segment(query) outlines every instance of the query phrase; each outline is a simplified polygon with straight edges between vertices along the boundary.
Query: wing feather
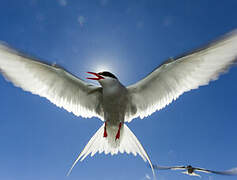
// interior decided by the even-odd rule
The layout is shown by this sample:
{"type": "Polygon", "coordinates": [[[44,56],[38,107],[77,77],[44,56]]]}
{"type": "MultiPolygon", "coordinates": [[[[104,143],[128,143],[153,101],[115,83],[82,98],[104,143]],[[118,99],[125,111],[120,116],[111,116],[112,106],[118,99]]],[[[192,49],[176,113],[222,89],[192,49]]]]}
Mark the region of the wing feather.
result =
{"type": "Polygon", "coordinates": [[[46,98],[53,103],[59,107],[62,107],[68,111],[73,113],[77,116],[80,116],[88,118],[93,116],[101,118],[103,121],[103,112],[100,101],[102,97],[101,96],[101,88],[91,85],[85,82],[71,74],[62,68],[44,63],[37,60],[33,58],[28,57],[14,50],[3,44],[0,44],[0,70],[6,79],[12,82],[16,86],[22,88],[22,89],[46,98]]]}
{"type": "Polygon", "coordinates": [[[207,85],[211,81],[217,79],[220,74],[225,72],[232,64],[236,62],[237,58],[237,31],[232,31],[234,32],[230,33],[218,40],[201,49],[195,51],[184,55],[175,59],[171,59],[164,63],[143,79],[135,84],[127,87],[128,91],[129,91],[131,103],[128,109],[126,119],[128,122],[137,117],[143,118],[153,113],[154,112],[163,108],[184,93],[190,90],[198,88],[200,86],[207,85]]]}
{"type": "Polygon", "coordinates": [[[200,168],[195,168],[195,171],[198,171],[208,173],[213,173],[221,175],[237,175],[237,168],[233,168],[228,170],[222,171],[216,171],[200,168]]]}
{"type": "Polygon", "coordinates": [[[184,166],[165,166],[153,165],[153,168],[159,170],[184,170],[187,168],[184,166]]]}

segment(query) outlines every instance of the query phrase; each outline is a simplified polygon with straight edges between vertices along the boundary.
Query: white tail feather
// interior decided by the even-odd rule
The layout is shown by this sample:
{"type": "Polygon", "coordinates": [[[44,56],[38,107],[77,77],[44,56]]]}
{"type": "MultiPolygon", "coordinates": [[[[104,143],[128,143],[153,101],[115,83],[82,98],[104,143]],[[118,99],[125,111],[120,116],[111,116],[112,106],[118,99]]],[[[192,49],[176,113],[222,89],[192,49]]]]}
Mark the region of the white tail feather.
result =
{"type": "Polygon", "coordinates": [[[103,153],[107,154],[111,153],[111,155],[117,154],[118,152],[123,153],[125,152],[129,154],[132,153],[135,157],[138,153],[146,163],[147,160],[152,169],[152,172],[155,179],[155,175],[153,167],[149,157],[144,149],[136,137],[128,127],[124,124],[123,132],[121,133],[121,137],[119,141],[115,140],[119,143],[117,146],[111,145],[110,144],[107,137],[105,139],[103,136],[104,129],[104,125],[103,124],[90,140],[73,164],[67,175],[69,175],[71,172],[73,168],[79,160],[82,161],[90,154],[93,156],[98,152],[100,153],[105,152],[103,153]]]}

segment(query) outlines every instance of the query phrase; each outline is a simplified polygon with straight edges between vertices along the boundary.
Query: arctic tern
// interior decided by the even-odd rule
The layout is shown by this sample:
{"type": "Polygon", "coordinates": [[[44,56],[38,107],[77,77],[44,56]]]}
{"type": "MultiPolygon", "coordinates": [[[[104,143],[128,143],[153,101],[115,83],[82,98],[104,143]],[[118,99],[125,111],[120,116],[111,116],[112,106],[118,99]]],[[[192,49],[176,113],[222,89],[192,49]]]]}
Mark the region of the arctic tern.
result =
{"type": "Polygon", "coordinates": [[[190,165],[184,166],[170,166],[172,167],[167,166],[163,166],[153,165],[153,168],[159,170],[187,170],[182,172],[184,174],[186,174],[192,176],[196,176],[201,177],[200,175],[195,173],[195,171],[207,173],[212,173],[222,175],[237,175],[237,168],[233,168],[228,170],[222,171],[215,171],[202,168],[194,167],[190,165]]]}
{"type": "Polygon", "coordinates": [[[32,93],[46,98],[59,107],[63,108],[77,116],[81,116],[85,118],[97,117],[105,122],[89,141],[72,166],[69,173],[78,161],[86,158],[90,153],[92,157],[96,152],[114,155],[118,153],[131,153],[135,155],[139,154],[144,161],[148,161],[152,169],[154,175],[153,167],[150,159],[145,150],[131,130],[126,126],[125,122],[130,122],[136,117],[144,118],[161,109],[179,97],[183,93],[203,85],[207,85],[210,81],[217,79],[219,75],[227,70],[237,60],[237,32],[233,31],[203,48],[199,49],[176,58],[170,59],[158,67],[142,80],[130,86],[126,87],[120,82],[116,76],[109,72],[88,72],[92,77],[88,77],[88,79],[99,81],[100,86],[90,84],[78,78],[62,68],[55,65],[48,64],[19,52],[2,43],[0,46],[0,71],[7,80],[11,81],[14,85],[32,93]]]}

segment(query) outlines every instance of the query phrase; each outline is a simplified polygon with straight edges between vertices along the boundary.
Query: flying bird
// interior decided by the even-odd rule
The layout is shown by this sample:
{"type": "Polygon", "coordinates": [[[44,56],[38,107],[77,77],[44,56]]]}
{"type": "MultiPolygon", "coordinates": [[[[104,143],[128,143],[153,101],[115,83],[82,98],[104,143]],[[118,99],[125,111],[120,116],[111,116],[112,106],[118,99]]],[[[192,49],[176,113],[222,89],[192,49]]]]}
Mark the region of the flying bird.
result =
{"type": "Polygon", "coordinates": [[[200,168],[194,167],[190,165],[186,166],[173,166],[169,167],[167,166],[163,166],[153,165],[153,168],[159,170],[187,170],[182,172],[182,173],[192,176],[196,176],[201,177],[200,175],[195,173],[195,171],[207,173],[212,173],[222,175],[237,175],[237,168],[233,168],[225,171],[216,171],[200,168]]]}
{"type": "Polygon", "coordinates": [[[143,79],[136,83],[127,87],[123,85],[115,75],[110,72],[88,72],[91,76],[87,78],[99,82],[99,86],[93,85],[75,76],[64,69],[55,65],[51,65],[26,55],[15,50],[4,44],[0,44],[0,70],[5,78],[13,83],[14,85],[32,93],[46,98],[59,107],[63,108],[77,116],[81,116],[85,118],[97,117],[103,121],[103,124],[90,140],[71,167],[70,172],[77,162],[86,158],[90,153],[92,157],[96,152],[114,155],[118,153],[131,153],[135,155],[139,154],[144,160],[149,162],[154,175],[153,167],[150,158],[139,141],[125,123],[130,122],[135,118],[139,117],[142,119],[163,108],[185,92],[207,84],[211,81],[217,79],[219,75],[227,70],[237,60],[237,31],[232,32],[202,48],[173,59],[166,61],[143,79]]]}

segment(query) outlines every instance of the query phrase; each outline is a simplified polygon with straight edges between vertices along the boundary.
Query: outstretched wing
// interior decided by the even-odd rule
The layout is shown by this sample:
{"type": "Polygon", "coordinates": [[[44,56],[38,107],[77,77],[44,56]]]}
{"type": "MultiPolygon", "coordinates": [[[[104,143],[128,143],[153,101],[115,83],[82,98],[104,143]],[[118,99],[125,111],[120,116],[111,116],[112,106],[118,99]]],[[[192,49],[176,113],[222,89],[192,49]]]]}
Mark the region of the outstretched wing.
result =
{"type": "Polygon", "coordinates": [[[131,104],[129,109],[127,113],[126,121],[130,121],[134,118],[138,117],[143,118],[153,113],[154,112],[163,108],[184,93],[192,89],[195,89],[203,85],[207,85],[211,81],[217,79],[219,75],[227,70],[232,64],[236,62],[237,58],[237,31],[228,34],[227,35],[203,48],[187,54],[178,58],[170,60],[164,63],[143,79],[135,84],[127,87],[130,95],[131,104]]]}
{"type": "Polygon", "coordinates": [[[184,170],[187,168],[184,166],[166,166],[152,165],[154,169],[161,170],[184,170]]]}
{"type": "Polygon", "coordinates": [[[46,98],[59,107],[62,107],[68,111],[73,113],[78,116],[86,117],[88,118],[94,116],[101,118],[103,121],[103,110],[100,103],[101,95],[101,88],[88,84],[80,79],[74,76],[63,69],[58,67],[49,65],[47,64],[26,56],[14,50],[3,44],[0,44],[0,70],[6,79],[12,82],[15,86],[20,87],[24,90],[41,96],[46,98]]]}
{"type": "Polygon", "coordinates": [[[213,173],[223,175],[237,175],[237,168],[233,168],[225,171],[216,171],[200,168],[194,168],[195,171],[198,171],[208,173],[213,173]]]}

